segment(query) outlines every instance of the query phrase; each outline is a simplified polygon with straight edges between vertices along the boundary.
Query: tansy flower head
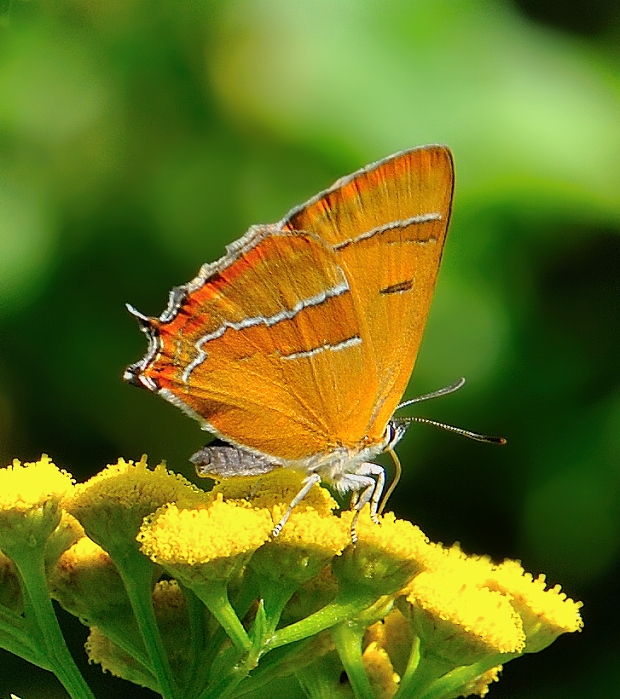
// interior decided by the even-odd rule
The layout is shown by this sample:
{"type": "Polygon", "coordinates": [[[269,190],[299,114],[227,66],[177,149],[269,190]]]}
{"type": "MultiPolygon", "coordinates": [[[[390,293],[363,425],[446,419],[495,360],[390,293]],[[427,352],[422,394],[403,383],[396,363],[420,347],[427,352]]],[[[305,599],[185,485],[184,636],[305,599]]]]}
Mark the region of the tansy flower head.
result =
{"type": "Polygon", "coordinates": [[[257,548],[267,540],[271,532],[272,524],[268,511],[261,509],[253,509],[233,501],[224,502],[221,492],[208,506],[197,509],[180,509],[174,504],[167,505],[146,520],[137,537],[143,553],[192,590],[203,602],[224,628],[236,647],[244,652],[249,650],[251,642],[228,599],[227,586],[231,578],[240,571],[257,548]]]}
{"type": "Polygon", "coordinates": [[[133,541],[144,518],[166,503],[175,502],[187,506],[203,500],[205,494],[178,474],[174,474],[161,465],[152,470],[148,469],[145,455],[137,464],[120,458],[117,464],[111,465],[85,483],[77,486],[72,497],[65,502],[65,506],[80,522],[89,536],[110,553],[117,547],[124,551],[128,542],[133,541]]]}
{"type": "Polygon", "coordinates": [[[507,595],[522,620],[527,641],[525,652],[536,652],[546,647],[562,633],[569,633],[581,630],[583,623],[580,613],[581,603],[568,598],[559,585],[547,589],[544,574],[535,579],[530,573],[526,573],[518,562],[508,560],[495,567],[485,582],[486,586],[507,595]]]}
{"type": "Polygon", "coordinates": [[[37,462],[22,464],[16,459],[11,466],[0,470],[0,549],[12,558],[25,546],[44,545],[61,520],[60,501],[73,489],[73,478],[67,473],[57,468],[46,454],[37,462]]]}
{"type": "Polygon", "coordinates": [[[471,664],[487,656],[522,652],[525,645],[525,638],[520,617],[514,610],[508,598],[500,593],[476,586],[455,576],[446,575],[444,571],[427,571],[419,574],[407,587],[409,594],[406,599],[412,606],[412,616],[414,629],[421,641],[423,647],[457,666],[471,664]]]}
{"type": "Polygon", "coordinates": [[[0,470],[0,510],[13,510],[28,511],[44,504],[51,499],[59,500],[68,494],[71,490],[74,482],[71,475],[55,466],[49,457],[44,454],[39,461],[22,464],[16,458],[11,465],[0,470]]]}
{"type": "MultiPolygon", "coordinates": [[[[418,573],[425,568],[429,544],[427,538],[419,528],[403,520],[397,520],[392,512],[380,517],[380,525],[375,524],[367,515],[369,508],[365,508],[357,523],[358,542],[346,550],[340,558],[334,561],[334,570],[341,583],[356,586],[363,586],[374,591],[378,595],[393,594],[402,588],[418,573]]],[[[344,512],[341,517],[350,529],[354,512],[344,512]]]]}
{"type": "Polygon", "coordinates": [[[126,619],[132,620],[132,613],[122,581],[115,566],[110,557],[101,547],[84,535],[61,555],[50,576],[50,588],[52,596],[68,611],[81,619],[90,626],[95,625],[103,619],[110,621],[122,622],[126,619]]]}
{"type": "MultiPolygon", "coordinates": [[[[301,583],[315,576],[335,556],[340,554],[350,541],[350,532],[346,523],[334,515],[321,513],[310,505],[302,504],[292,514],[286,525],[277,537],[266,544],[252,558],[251,565],[259,574],[277,581],[301,583]]],[[[279,504],[272,507],[272,516],[276,522],[284,511],[279,504]]]]}
{"type": "Polygon", "coordinates": [[[137,537],[143,553],[156,562],[185,579],[197,576],[213,577],[225,580],[260,546],[268,539],[272,526],[271,518],[266,510],[248,508],[233,502],[225,502],[221,494],[207,506],[197,509],[181,509],[174,504],[167,505],[145,521],[137,537]]]}
{"type": "Polygon", "coordinates": [[[89,661],[100,665],[103,670],[109,672],[114,676],[122,678],[136,685],[146,687],[155,692],[159,689],[157,681],[149,671],[134,657],[120,648],[115,644],[97,627],[92,627],[85,646],[89,661]]]}
{"type": "Polygon", "coordinates": [[[579,611],[582,605],[572,600],[557,586],[547,589],[544,575],[535,578],[524,570],[517,561],[507,560],[498,565],[493,564],[488,556],[467,555],[456,545],[446,548],[434,544],[430,559],[432,569],[441,570],[447,576],[456,576],[478,587],[500,592],[505,595],[521,618],[526,639],[525,652],[535,652],[547,646],[561,634],[580,630],[583,624],[579,611]]]}

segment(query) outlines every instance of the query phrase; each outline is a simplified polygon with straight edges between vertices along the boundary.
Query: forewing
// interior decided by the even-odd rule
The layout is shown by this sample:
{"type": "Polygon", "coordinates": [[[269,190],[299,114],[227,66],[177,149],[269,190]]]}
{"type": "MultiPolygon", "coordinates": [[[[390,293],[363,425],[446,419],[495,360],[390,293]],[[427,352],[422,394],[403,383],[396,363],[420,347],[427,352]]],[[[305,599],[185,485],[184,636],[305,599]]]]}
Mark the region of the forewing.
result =
{"type": "Polygon", "coordinates": [[[362,394],[358,388],[364,380],[365,364],[358,317],[339,255],[315,235],[273,231],[273,227],[255,227],[218,262],[204,267],[197,279],[172,293],[170,306],[160,319],[147,319],[152,346],[146,357],[127,371],[139,382],[157,392],[203,422],[208,429],[234,443],[271,456],[283,462],[303,460],[339,446],[359,412],[367,412],[372,398],[362,394]]]}

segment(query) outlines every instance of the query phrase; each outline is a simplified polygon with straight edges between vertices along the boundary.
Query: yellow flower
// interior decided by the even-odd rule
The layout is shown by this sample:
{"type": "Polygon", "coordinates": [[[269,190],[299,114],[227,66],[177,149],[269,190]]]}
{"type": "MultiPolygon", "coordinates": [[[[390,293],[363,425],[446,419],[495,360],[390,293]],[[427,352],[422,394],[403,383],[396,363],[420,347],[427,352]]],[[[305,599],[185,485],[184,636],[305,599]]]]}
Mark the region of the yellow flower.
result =
{"type": "Polygon", "coordinates": [[[137,464],[120,458],[117,464],[111,465],[85,483],[77,486],[71,498],[66,499],[65,506],[81,523],[89,537],[112,554],[114,549],[126,550],[127,546],[135,546],[134,540],[144,518],[166,503],[192,504],[203,500],[205,494],[181,476],[168,471],[162,464],[152,470],[148,469],[145,455],[137,464]]]}
{"type": "Polygon", "coordinates": [[[221,494],[207,506],[199,509],[181,509],[174,504],[167,505],[145,520],[137,537],[143,553],[156,562],[167,568],[191,577],[195,575],[226,579],[238,567],[240,560],[244,560],[268,539],[272,526],[271,518],[266,510],[251,509],[233,502],[224,502],[221,494]]]}
{"type": "MultiPolygon", "coordinates": [[[[392,512],[380,517],[380,525],[375,524],[367,514],[369,508],[365,508],[357,524],[358,541],[355,546],[350,546],[338,560],[334,561],[334,571],[341,582],[358,587],[364,587],[375,592],[377,596],[393,594],[400,590],[418,573],[426,567],[426,559],[429,549],[428,539],[419,528],[404,520],[397,520],[392,512]]],[[[343,512],[341,518],[350,528],[354,512],[343,512]]]]}
{"type": "Polygon", "coordinates": [[[97,544],[84,535],[60,556],[57,564],[50,575],[50,587],[52,596],[68,611],[92,625],[102,618],[117,616],[119,621],[126,617],[132,619],[131,610],[123,584],[116,568],[109,555],[97,544]]]}
{"type": "Polygon", "coordinates": [[[421,641],[423,648],[432,649],[433,653],[452,662],[455,666],[472,664],[485,656],[523,652],[525,641],[521,620],[505,595],[485,588],[479,588],[467,581],[439,570],[422,572],[409,584],[407,600],[412,606],[414,628],[421,641]]]}
{"type": "Polygon", "coordinates": [[[73,478],[67,473],[57,468],[47,456],[43,455],[38,462],[21,464],[16,458],[11,466],[0,470],[0,549],[13,559],[23,553],[24,547],[28,548],[34,545],[44,546],[61,520],[60,502],[73,488],[73,478]]]}
{"type": "Polygon", "coordinates": [[[227,584],[230,578],[241,570],[255,550],[267,540],[272,528],[271,518],[267,510],[250,508],[232,501],[224,502],[221,492],[208,506],[198,509],[180,509],[174,504],[169,504],[145,520],[137,537],[143,553],[192,590],[203,602],[220,623],[238,648],[244,652],[249,650],[251,642],[228,599],[227,584]]]}
{"type": "Polygon", "coordinates": [[[496,589],[507,595],[515,609],[522,619],[526,638],[525,652],[538,652],[554,641],[560,634],[580,631],[584,625],[579,611],[582,606],[582,602],[576,602],[563,593],[559,585],[547,589],[544,575],[534,578],[530,573],[526,573],[518,562],[508,560],[495,567],[485,583],[490,589],[496,589]]]}
{"type": "Polygon", "coordinates": [[[71,491],[74,481],[69,473],[56,467],[48,456],[44,454],[39,461],[30,463],[21,464],[19,460],[15,459],[12,465],[0,470],[0,511],[11,510],[18,510],[22,512],[27,512],[44,505],[51,500],[59,501],[71,491]]]}
{"type": "Polygon", "coordinates": [[[476,586],[499,592],[505,596],[521,619],[526,639],[525,652],[537,652],[547,646],[562,633],[569,633],[581,630],[583,623],[579,611],[582,604],[571,599],[557,586],[547,589],[544,575],[535,578],[525,571],[517,561],[507,560],[498,565],[494,565],[488,556],[468,556],[457,546],[445,548],[435,544],[432,556],[432,568],[444,571],[445,576],[455,576],[476,586]]]}

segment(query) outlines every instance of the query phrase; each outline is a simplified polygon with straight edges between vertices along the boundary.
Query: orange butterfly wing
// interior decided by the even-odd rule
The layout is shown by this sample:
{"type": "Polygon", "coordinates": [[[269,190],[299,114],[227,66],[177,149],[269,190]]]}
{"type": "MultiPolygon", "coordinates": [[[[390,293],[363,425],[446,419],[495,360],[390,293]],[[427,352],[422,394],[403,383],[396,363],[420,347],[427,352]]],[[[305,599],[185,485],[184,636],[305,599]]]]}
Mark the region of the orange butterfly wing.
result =
{"type": "MultiPolygon", "coordinates": [[[[379,381],[372,412],[360,418],[361,427],[371,444],[379,440],[407,385],[417,356],[436,281],[450,216],[454,176],[450,151],[444,146],[427,146],[396,154],[338,181],[330,188],[288,214],[281,224],[283,230],[313,231],[335,248],[350,285],[359,317],[363,326],[362,337],[369,347],[379,381]]],[[[360,391],[369,389],[362,384],[360,391]]]]}
{"type": "Polygon", "coordinates": [[[216,263],[205,265],[196,279],[172,293],[168,310],[158,319],[140,318],[152,344],[145,358],[127,370],[126,379],[157,392],[228,441],[286,462],[299,461],[339,446],[339,430],[348,430],[346,414],[354,423],[360,395],[351,377],[361,377],[363,366],[358,320],[348,282],[333,250],[313,234],[282,232],[274,226],[255,226],[247,235],[228,248],[228,254],[216,263]]]}
{"type": "Polygon", "coordinates": [[[379,443],[393,411],[406,386],[416,356],[435,281],[448,222],[452,185],[451,160],[447,149],[437,146],[400,153],[343,179],[273,226],[257,226],[229,247],[223,259],[203,267],[197,279],[172,291],[168,308],[157,320],[136,313],[151,341],[145,358],[127,369],[126,379],[155,391],[202,422],[205,427],[233,443],[286,463],[300,463],[343,447],[353,452],[379,443]]]}

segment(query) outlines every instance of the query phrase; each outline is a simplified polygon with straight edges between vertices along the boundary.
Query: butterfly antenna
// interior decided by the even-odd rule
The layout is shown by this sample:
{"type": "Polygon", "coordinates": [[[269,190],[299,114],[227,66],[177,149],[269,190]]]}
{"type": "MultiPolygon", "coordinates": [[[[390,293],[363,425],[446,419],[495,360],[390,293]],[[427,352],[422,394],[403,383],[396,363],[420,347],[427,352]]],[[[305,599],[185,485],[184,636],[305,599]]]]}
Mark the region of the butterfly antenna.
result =
{"type": "Polygon", "coordinates": [[[394,491],[400,479],[402,471],[401,463],[396,453],[392,448],[388,448],[387,451],[393,460],[395,467],[395,474],[389,486],[382,496],[377,512],[378,514],[382,513],[388,500],[394,491]]]}
{"type": "Polygon", "coordinates": [[[411,416],[413,417],[402,417],[392,418],[396,422],[402,424],[420,423],[429,425],[481,442],[499,444],[507,444],[506,438],[480,434],[475,432],[423,417],[411,416]]]}
{"type": "Polygon", "coordinates": [[[410,399],[398,405],[396,411],[412,404],[418,403],[439,397],[453,393],[460,389],[466,382],[465,378],[461,378],[453,384],[430,393],[410,399]]]}

